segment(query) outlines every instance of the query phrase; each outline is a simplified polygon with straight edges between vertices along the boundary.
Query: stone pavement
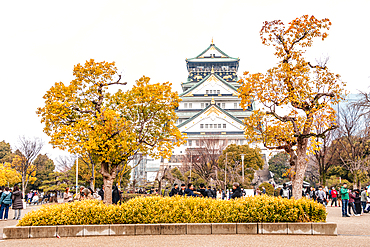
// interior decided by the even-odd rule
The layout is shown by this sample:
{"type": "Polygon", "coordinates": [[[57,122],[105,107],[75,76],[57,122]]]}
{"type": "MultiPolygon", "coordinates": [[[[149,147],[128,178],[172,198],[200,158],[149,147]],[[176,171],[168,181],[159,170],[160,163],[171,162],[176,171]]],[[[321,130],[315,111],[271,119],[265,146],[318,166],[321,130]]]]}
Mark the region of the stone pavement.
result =
{"type": "MultiPolygon", "coordinates": [[[[9,219],[6,221],[0,221],[0,239],[4,238],[3,237],[3,228],[6,226],[16,226],[18,222],[18,220],[12,220],[14,217],[14,210],[10,208],[9,210],[9,214],[8,215],[9,219]]],[[[42,206],[27,206],[27,208],[22,210],[21,213],[21,217],[22,217],[27,213],[33,210],[36,210],[42,206]]]]}
{"type": "MultiPolygon", "coordinates": [[[[72,238],[66,238],[9,240],[0,241],[0,246],[17,246],[21,247],[38,246],[42,247],[53,246],[63,247],[78,246],[87,246],[91,247],[98,246],[184,246],[188,247],[195,246],[243,246],[247,245],[258,246],[316,246],[331,245],[354,246],[370,246],[370,214],[364,214],[363,216],[346,218],[341,218],[341,208],[328,207],[328,222],[337,222],[338,226],[338,236],[315,236],[279,235],[275,236],[271,235],[183,235],[172,236],[168,235],[144,236],[94,237],[72,238]]],[[[3,227],[4,222],[0,222],[0,227],[3,227]]]]}

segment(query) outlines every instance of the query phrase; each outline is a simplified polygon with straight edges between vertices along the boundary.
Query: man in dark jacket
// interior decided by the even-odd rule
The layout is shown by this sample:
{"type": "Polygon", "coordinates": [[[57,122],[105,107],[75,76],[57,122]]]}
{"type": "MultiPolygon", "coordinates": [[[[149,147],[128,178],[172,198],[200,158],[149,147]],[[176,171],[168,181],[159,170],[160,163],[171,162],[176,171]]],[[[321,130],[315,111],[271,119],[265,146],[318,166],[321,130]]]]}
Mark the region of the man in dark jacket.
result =
{"type": "Polygon", "coordinates": [[[233,185],[233,187],[232,192],[233,192],[231,196],[231,199],[239,198],[242,197],[241,189],[239,185],[239,183],[235,182],[233,185]]]}
{"type": "Polygon", "coordinates": [[[280,191],[280,195],[281,197],[289,199],[291,196],[291,191],[285,183],[284,182],[283,187],[280,191]]]}
{"type": "Polygon", "coordinates": [[[170,197],[175,196],[179,194],[178,184],[175,183],[173,188],[171,190],[169,194],[170,197]]]}
{"type": "Polygon", "coordinates": [[[104,188],[103,187],[99,190],[98,195],[102,198],[100,199],[104,200],[104,188]]]}
{"type": "Polygon", "coordinates": [[[216,191],[217,190],[212,190],[210,185],[209,187],[208,185],[208,191],[210,191],[212,196],[212,198],[216,198],[216,194],[217,196],[216,191]]]}
{"type": "Polygon", "coordinates": [[[201,188],[197,191],[201,193],[203,197],[208,197],[212,198],[212,194],[211,191],[205,189],[207,188],[205,186],[202,182],[199,187],[201,188]]]}
{"type": "Polygon", "coordinates": [[[196,197],[198,196],[194,194],[193,189],[194,191],[194,186],[190,183],[189,182],[188,187],[185,191],[185,195],[187,196],[196,197]]]}
{"type": "Polygon", "coordinates": [[[184,196],[185,194],[186,187],[185,184],[181,184],[181,188],[179,189],[178,193],[180,196],[184,196]]]}
{"type": "Polygon", "coordinates": [[[117,204],[120,200],[120,193],[117,186],[113,186],[112,197],[112,202],[113,204],[117,204]]]}

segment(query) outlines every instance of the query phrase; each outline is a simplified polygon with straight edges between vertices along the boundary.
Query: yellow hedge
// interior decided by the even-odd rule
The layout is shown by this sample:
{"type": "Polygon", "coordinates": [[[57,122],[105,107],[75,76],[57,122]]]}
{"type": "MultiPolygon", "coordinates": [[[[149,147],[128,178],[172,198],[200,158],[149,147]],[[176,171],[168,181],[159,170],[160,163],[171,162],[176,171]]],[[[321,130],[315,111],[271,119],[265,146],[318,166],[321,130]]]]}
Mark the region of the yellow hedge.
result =
{"type": "Polygon", "coordinates": [[[319,204],[307,199],[291,200],[281,198],[265,196],[258,196],[226,201],[203,198],[169,197],[155,197],[138,197],[120,205],[111,205],[107,206],[100,201],[94,200],[88,200],[70,203],[49,205],[42,206],[39,210],[29,212],[19,221],[18,226],[66,225],[99,224],[125,224],[148,223],[222,223],[245,222],[320,222],[326,220],[326,211],[323,205],[319,204]]]}

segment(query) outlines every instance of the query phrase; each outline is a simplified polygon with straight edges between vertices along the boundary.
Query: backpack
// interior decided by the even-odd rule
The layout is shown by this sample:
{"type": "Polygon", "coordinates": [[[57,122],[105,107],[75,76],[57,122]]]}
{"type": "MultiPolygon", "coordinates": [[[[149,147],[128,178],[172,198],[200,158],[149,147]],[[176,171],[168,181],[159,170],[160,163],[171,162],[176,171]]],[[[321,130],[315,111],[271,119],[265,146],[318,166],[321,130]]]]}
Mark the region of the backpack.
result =
{"type": "Polygon", "coordinates": [[[282,196],[282,197],[287,198],[289,198],[289,189],[284,189],[283,187],[282,191],[283,189],[282,196]]]}

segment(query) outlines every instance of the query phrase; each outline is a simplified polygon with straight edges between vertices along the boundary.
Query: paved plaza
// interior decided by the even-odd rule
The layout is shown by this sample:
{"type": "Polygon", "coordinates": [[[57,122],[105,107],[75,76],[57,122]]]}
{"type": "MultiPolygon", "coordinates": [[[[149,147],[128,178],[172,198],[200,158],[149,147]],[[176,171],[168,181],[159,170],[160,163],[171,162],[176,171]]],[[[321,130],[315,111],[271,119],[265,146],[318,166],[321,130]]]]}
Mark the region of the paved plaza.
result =
{"type": "MultiPolygon", "coordinates": [[[[269,235],[181,235],[171,236],[167,235],[149,236],[92,237],[70,238],[34,239],[12,240],[4,240],[0,242],[0,246],[17,246],[21,247],[38,246],[42,247],[51,246],[56,247],[87,246],[91,247],[98,246],[184,246],[188,247],[193,246],[244,246],[248,245],[255,246],[320,246],[328,245],[341,246],[370,246],[370,214],[364,214],[363,216],[346,218],[341,218],[341,208],[328,207],[328,222],[336,222],[338,225],[338,236],[304,236],[282,235],[275,236],[269,235]]],[[[14,225],[18,222],[11,220],[0,222],[0,230],[2,236],[2,227],[14,225]]],[[[38,207],[30,207],[27,211],[37,208],[38,207]]],[[[11,211],[9,216],[13,217],[13,212],[11,211]]]]}

